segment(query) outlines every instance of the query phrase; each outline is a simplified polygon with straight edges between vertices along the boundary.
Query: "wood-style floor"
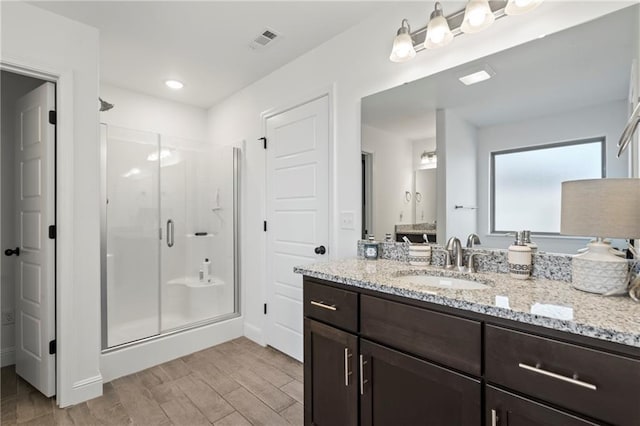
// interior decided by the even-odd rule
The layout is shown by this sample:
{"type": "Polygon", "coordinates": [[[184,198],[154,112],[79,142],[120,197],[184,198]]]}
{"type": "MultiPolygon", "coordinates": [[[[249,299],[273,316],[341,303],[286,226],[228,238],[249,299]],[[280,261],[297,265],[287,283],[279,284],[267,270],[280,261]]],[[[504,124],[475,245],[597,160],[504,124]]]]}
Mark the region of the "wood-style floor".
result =
{"type": "Polygon", "coordinates": [[[8,425],[159,425],[222,425],[303,425],[303,371],[302,364],[271,348],[264,348],[244,338],[240,338],[104,384],[104,395],[78,405],[62,409],[57,408],[54,399],[45,397],[16,375],[13,366],[2,368],[1,381],[1,425],[8,425]]]}

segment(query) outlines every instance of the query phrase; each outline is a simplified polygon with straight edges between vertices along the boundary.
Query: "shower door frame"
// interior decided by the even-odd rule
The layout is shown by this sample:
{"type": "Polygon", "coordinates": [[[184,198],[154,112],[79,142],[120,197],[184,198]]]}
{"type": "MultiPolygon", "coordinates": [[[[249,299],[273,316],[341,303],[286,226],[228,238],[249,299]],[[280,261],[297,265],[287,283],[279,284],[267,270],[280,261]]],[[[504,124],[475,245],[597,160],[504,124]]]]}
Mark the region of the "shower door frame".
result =
{"type": "MultiPolygon", "coordinates": [[[[101,262],[100,266],[101,282],[101,353],[105,354],[159,339],[188,330],[213,324],[241,316],[240,285],[240,251],[239,247],[240,227],[239,215],[240,199],[240,179],[241,175],[240,164],[241,148],[232,145],[233,176],[233,243],[234,263],[233,267],[234,273],[234,311],[230,313],[221,315],[195,322],[163,332],[161,328],[157,334],[110,347],[108,345],[107,277],[107,157],[108,123],[100,122],[100,198],[101,202],[100,213],[100,254],[101,262]]],[[[162,316],[162,304],[159,298],[159,314],[158,321],[161,322],[162,316]]],[[[113,126],[119,128],[126,129],[120,126],[113,126]]],[[[160,280],[157,286],[161,286],[160,280]]],[[[141,130],[128,129],[136,131],[141,130]]]]}

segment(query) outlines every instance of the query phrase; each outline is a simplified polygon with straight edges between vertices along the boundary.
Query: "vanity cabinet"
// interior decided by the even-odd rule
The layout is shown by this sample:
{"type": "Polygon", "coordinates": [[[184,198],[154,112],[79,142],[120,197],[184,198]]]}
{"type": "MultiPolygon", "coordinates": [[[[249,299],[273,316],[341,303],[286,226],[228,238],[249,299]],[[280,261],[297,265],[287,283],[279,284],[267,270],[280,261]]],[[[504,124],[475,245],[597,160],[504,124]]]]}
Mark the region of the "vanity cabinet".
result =
{"type": "Polygon", "coordinates": [[[305,425],[399,425],[462,426],[607,425],[640,426],[640,352],[613,344],[452,308],[320,280],[304,276],[305,373],[305,425]]]}

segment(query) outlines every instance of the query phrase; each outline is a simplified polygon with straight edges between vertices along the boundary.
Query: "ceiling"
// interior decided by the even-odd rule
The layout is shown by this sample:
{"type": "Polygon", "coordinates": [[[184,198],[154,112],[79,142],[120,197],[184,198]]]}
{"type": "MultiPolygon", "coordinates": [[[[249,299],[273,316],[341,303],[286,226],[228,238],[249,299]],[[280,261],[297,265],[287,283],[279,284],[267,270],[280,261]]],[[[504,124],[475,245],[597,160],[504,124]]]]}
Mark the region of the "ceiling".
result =
{"type": "MultiPolygon", "coordinates": [[[[637,42],[634,38],[638,23],[637,14],[624,9],[593,21],[460,66],[365,98],[362,103],[362,122],[371,126],[414,140],[435,137],[435,109],[453,110],[475,126],[480,127],[512,122],[573,110],[610,101],[626,99],[628,95],[632,51],[637,42]],[[463,85],[457,78],[475,70],[487,63],[496,73],[492,79],[470,86],[463,85]]],[[[454,44],[446,48],[456,49],[454,44]]]]}
{"type": "Polygon", "coordinates": [[[31,4],[100,29],[100,68],[101,82],[159,97],[207,108],[265,76],[309,50],[314,48],[358,23],[390,3],[378,1],[252,1],[61,1],[36,1],[31,4]],[[268,27],[282,36],[263,50],[252,50],[248,44],[268,27]],[[166,79],[176,79],[185,83],[184,88],[175,92],[163,85],[166,79]]]}

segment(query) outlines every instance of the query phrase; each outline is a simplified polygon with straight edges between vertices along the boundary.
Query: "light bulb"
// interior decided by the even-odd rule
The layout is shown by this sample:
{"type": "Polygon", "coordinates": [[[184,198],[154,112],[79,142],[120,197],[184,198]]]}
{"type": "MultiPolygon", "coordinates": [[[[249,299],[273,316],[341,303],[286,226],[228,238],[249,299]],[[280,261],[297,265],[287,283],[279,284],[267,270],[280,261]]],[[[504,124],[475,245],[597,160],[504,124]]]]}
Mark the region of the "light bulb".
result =
{"type": "Polygon", "coordinates": [[[465,33],[476,33],[490,26],[494,22],[495,18],[487,0],[469,0],[466,7],[462,25],[461,25],[460,30],[465,33]]]}
{"type": "Polygon", "coordinates": [[[435,6],[435,10],[431,14],[427,29],[427,33],[425,38],[424,47],[430,49],[441,47],[450,43],[453,39],[453,35],[449,27],[447,20],[443,15],[442,7],[438,1],[435,6]]]}
{"type": "Polygon", "coordinates": [[[401,28],[398,31],[393,43],[392,51],[389,58],[393,62],[404,62],[413,58],[416,54],[415,50],[413,46],[413,41],[410,34],[410,29],[407,21],[403,20],[401,28]],[[405,22],[407,26],[405,28],[405,22]]]}
{"type": "Polygon", "coordinates": [[[541,4],[543,0],[509,0],[506,6],[504,11],[506,15],[517,15],[526,13],[534,9],[541,4]]]}

